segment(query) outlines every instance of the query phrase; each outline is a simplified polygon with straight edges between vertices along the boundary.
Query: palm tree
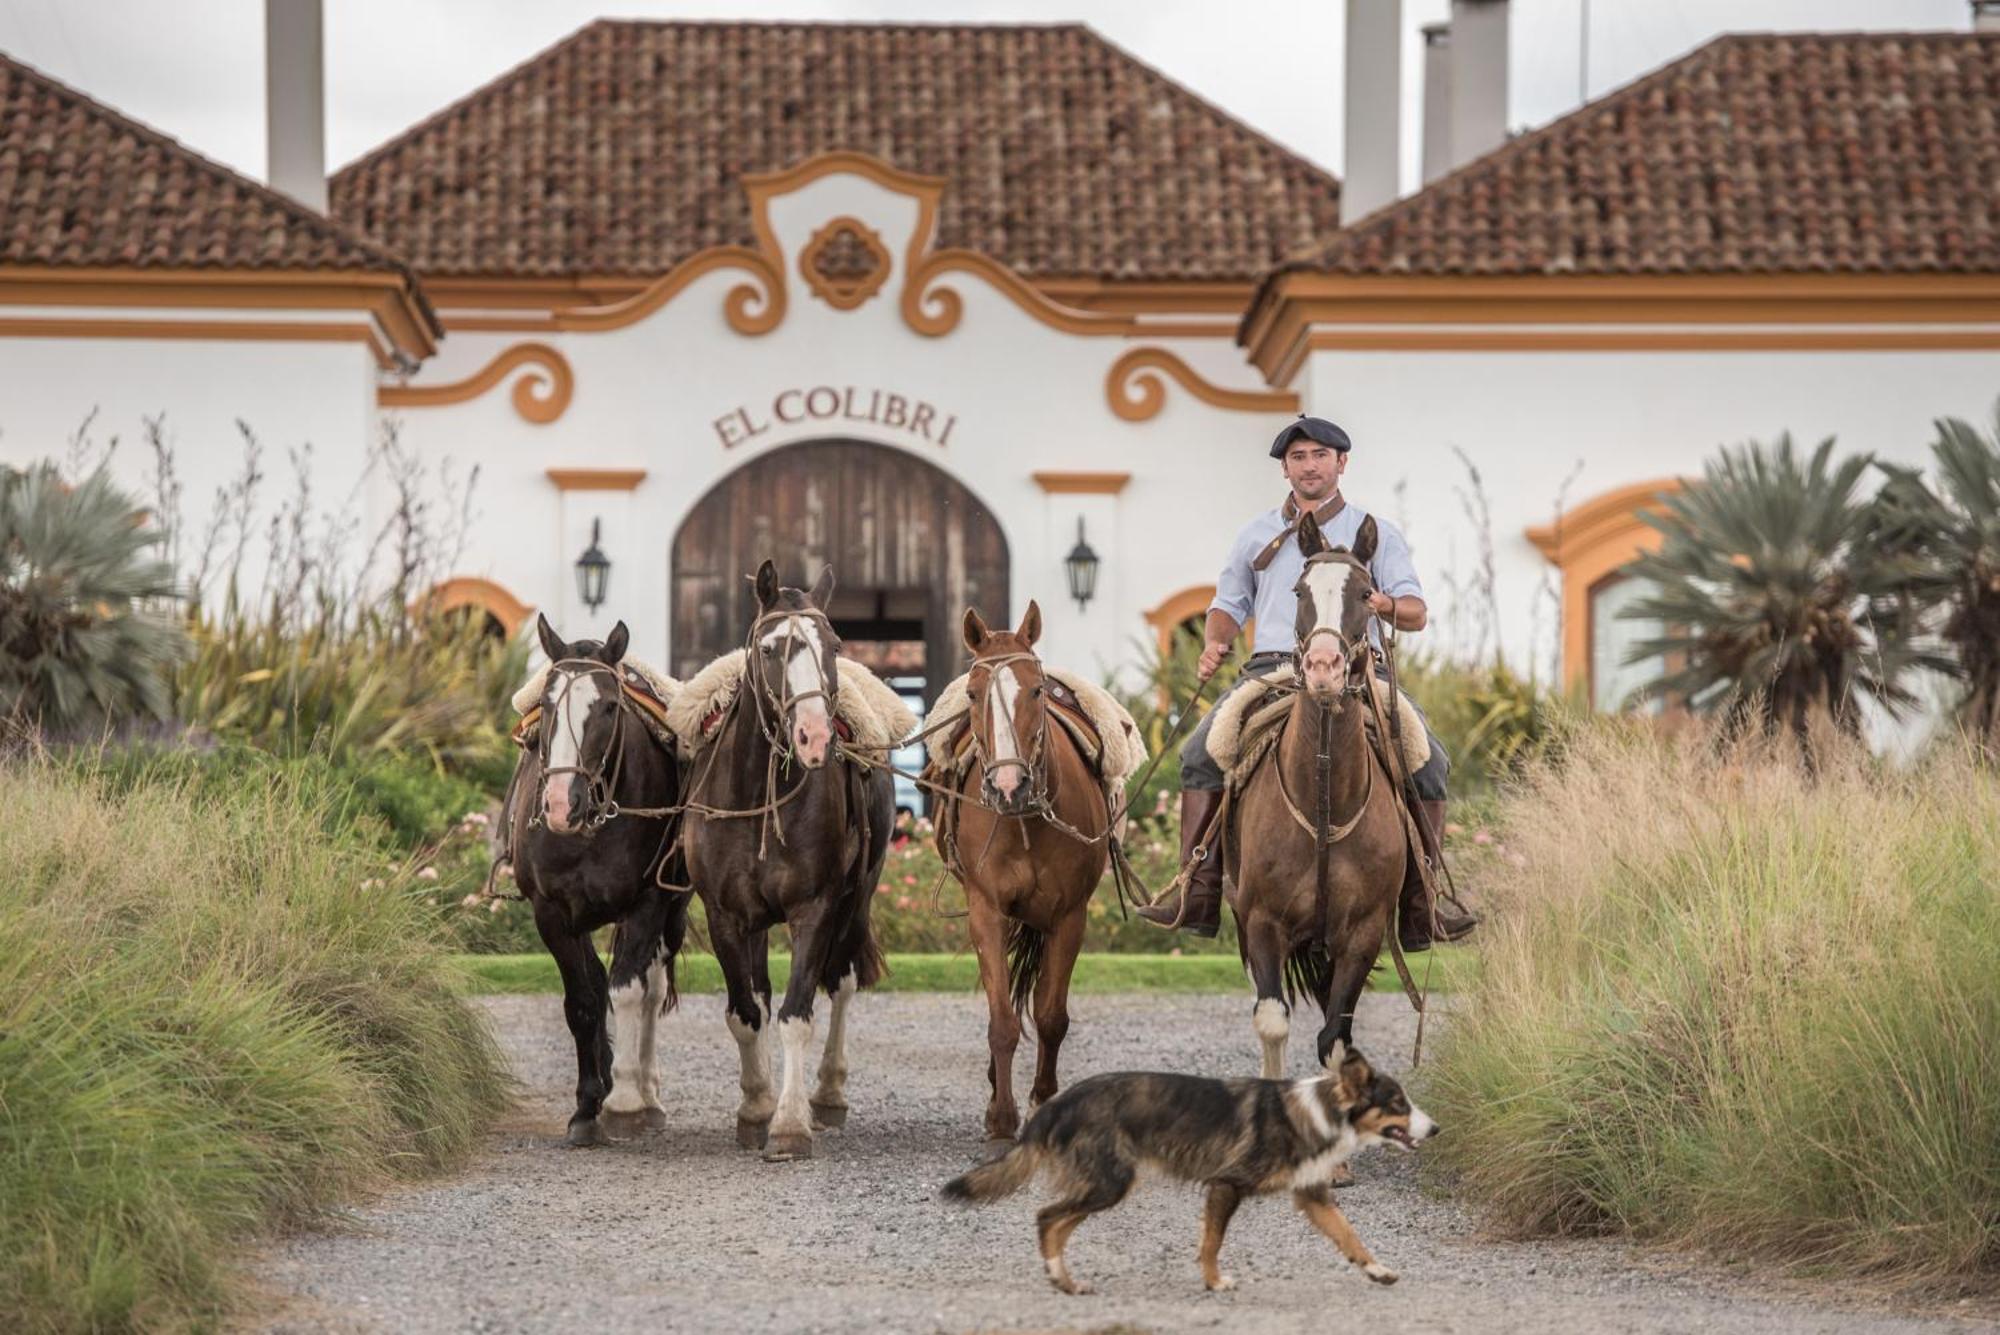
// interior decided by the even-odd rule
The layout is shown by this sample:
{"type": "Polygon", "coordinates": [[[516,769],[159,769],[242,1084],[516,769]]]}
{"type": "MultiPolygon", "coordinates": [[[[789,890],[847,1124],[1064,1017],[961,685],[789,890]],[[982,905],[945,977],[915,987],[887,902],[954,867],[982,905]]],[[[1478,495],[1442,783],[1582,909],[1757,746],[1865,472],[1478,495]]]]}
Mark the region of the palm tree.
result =
{"type": "Polygon", "coordinates": [[[1916,616],[1907,596],[1907,568],[1870,541],[1873,507],[1857,490],[1872,461],[1866,454],[1834,461],[1832,438],[1803,459],[1787,434],[1769,448],[1754,442],[1722,451],[1706,465],[1703,479],[1664,501],[1665,511],[1645,520],[1664,535],[1661,549],[1626,566],[1627,573],[1651,582],[1654,592],[1628,607],[1622,616],[1658,622],[1664,632],[1633,646],[1628,663],[1662,657],[1670,667],[1652,689],[1684,700],[1696,711],[1719,712],[1732,732],[1754,721],[1767,735],[1784,727],[1804,743],[1815,715],[1851,734],[1859,730],[1861,698],[1872,698],[1894,715],[1915,700],[1901,680],[1911,667],[1939,665],[1916,637],[1916,616]]]}
{"type": "Polygon", "coordinates": [[[1996,430],[1988,436],[1960,418],[1940,419],[1933,451],[1939,485],[1934,492],[1917,469],[1882,465],[1889,476],[1879,495],[1877,522],[1882,546],[1906,561],[1917,600],[1941,614],[1939,634],[1953,652],[1953,674],[1965,682],[1960,717],[1966,730],[1990,756],[2000,757],[2000,407],[1996,407],[1996,430]]]}
{"type": "Polygon", "coordinates": [[[168,672],[186,651],[187,637],[172,615],[147,607],[177,595],[172,567],[150,553],[162,539],[141,510],[100,470],[75,487],[64,482],[53,464],[40,463],[23,471],[0,466],[0,716],[60,734],[105,726],[137,713],[164,718],[170,706],[168,672]]]}

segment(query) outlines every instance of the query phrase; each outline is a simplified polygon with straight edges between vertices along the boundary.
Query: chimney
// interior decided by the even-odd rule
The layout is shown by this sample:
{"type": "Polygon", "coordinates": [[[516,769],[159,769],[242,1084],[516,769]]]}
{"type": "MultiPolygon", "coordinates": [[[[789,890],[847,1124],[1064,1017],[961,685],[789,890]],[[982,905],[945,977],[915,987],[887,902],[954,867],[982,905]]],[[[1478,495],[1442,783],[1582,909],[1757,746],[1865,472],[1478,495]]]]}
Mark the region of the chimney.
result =
{"type": "Polygon", "coordinates": [[[268,185],[321,214],[327,207],[324,137],[323,37],[321,0],[265,0],[268,185]]]}
{"type": "Polygon", "coordinates": [[[1504,144],[1507,123],[1509,0],[1451,0],[1450,83],[1451,166],[1455,168],[1504,144]]]}
{"type": "Polygon", "coordinates": [[[1400,65],[1402,0],[1346,0],[1344,167],[1340,199],[1341,223],[1347,224],[1394,201],[1399,193],[1400,65]]]}
{"type": "Polygon", "coordinates": [[[1452,165],[1451,146],[1450,23],[1432,23],[1421,28],[1424,45],[1422,127],[1422,182],[1427,185],[1450,170],[1452,165]]]}
{"type": "Polygon", "coordinates": [[[1974,32],[2000,32],[2000,0],[1971,0],[1972,24],[1974,32]]]}

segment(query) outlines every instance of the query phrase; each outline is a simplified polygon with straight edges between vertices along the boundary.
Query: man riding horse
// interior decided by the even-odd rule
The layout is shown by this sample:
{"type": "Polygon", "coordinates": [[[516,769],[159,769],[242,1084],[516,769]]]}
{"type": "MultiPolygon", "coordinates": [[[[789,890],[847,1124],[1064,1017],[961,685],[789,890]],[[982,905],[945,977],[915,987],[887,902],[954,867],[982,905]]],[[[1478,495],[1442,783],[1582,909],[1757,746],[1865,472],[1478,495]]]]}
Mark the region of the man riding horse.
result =
{"type": "MultiPolygon", "coordinates": [[[[1296,587],[1305,562],[1296,537],[1301,516],[1311,513],[1329,545],[1351,546],[1368,513],[1344,499],[1339,486],[1352,446],[1346,431],[1330,421],[1303,415],[1280,431],[1270,449],[1291,489],[1281,506],[1257,515],[1236,537],[1207,615],[1198,675],[1205,681],[1217,671],[1247,619],[1255,617],[1255,642],[1242,677],[1262,677],[1291,662],[1295,647],[1296,587]]],[[[1222,802],[1225,778],[1206,745],[1215,713],[1212,709],[1182,746],[1181,847],[1184,866],[1202,845],[1205,856],[1189,871],[1184,908],[1178,898],[1138,910],[1147,920],[1209,938],[1218,933],[1224,864],[1209,829],[1222,802]]],[[[1369,602],[1377,620],[1390,622],[1399,631],[1421,631],[1427,623],[1427,605],[1401,531],[1377,517],[1378,546],[1367,568],[1375,586],[1369,602]]],[[[1411,877],[1399,908],[1399,940],[1406,954],[1428,949],[1433,939],[1456,941],[1471,932],[1477,920],[1431,903],[1425,877],[1411,877]]],[[[1423,854],[1436,866],[1444,828],[1448,758],[1426,723],[1430,759],[1411,776],[1420,800],[1416,823],[1424,844],[1423,854]]],[[[1379,627],[1371,621],[1368,634],[1375,649],[1381,650],[1379,627]]],[[[1376,672],[1387,673],[1378,653],[1376,672]]]]}

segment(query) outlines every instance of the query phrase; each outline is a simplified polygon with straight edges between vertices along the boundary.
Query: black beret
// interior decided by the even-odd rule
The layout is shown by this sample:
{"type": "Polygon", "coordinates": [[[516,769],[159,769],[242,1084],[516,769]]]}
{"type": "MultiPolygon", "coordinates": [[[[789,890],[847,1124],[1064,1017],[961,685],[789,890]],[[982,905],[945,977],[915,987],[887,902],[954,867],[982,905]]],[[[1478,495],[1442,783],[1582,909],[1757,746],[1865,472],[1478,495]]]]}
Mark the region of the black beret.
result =
{"type": "Polygon", "coordinates": [[[1271,458],[1283,460],[1290,443],[1300,438],[1305,438],[1344,454],[1351,450],[1352,444],[1346,432],[1337,425],[1322,418],[1301,415],[1297,420],[1288,424],[1278,434],[1271,447],[1271,458]]]}

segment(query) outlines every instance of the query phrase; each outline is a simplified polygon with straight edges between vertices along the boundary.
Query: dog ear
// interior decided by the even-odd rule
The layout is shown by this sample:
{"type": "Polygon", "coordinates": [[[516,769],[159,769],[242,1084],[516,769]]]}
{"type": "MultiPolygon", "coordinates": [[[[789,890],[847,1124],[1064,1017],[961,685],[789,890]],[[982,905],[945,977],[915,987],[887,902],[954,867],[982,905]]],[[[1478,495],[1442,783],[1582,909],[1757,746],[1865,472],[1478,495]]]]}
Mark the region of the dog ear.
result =
{"type": "Polygon", "coordinates": [[[977,654],[990,635],[989,629],[975,608],[968,606],[964,614],[962,631],[964,642],[969,651],[977,654]]]}
{"type": "Polygon", "coordinates": [[[754,577],[754,585],[761,611],[769,611],[775,601],[778,593],[778,583],[774,563],[767,558],[759,566],[754,577]]]}
{"type": "Polygon", "coordinates": [[[615,666],[623,659],[629,643],[629,632],[625,623],[620,619],[615,625],[605,641],[599,657],[608,666],[615,666]]]}
{"type": "Polygon", "coordinates": [[[1358,1102],[1365,1098],[1374,1075],[1371,1064],[1357,1049],[1345,1048],[1340,1053],[1336,1068],[1346,1098],[1351,1102],[1358,1102]]]}
{"type": "Polygon", "coordinates": [[[1029,602],[1022,621],[1017,632],[1017,637],[1026,645],[1032,647],[1039,638],[1042,630],[1042,618],[1038,603],[1032,598],[1029,602]]]}
{"type": "Polygon", "coordinates": [[[1353,555],[1365,566],[1371,563],[1378,546],[1378,530],[1375,518],[1371,515],[1362,521],[1352,549],[1353,555]]]}
{"type": "Polygon", "coordinates": [[[567,646],[556,634],[548,622],[545,615],[537,613],[537,633],[542,650],[551,663],[563,660],[569,656],[567,646]]]}
{"type": "Polygon", "coordinates": [[[827,608],[836,583],[833,567],[829,564],[824,566],[808,595],[813,606],[823,611],[827,608]]]}
{"type": "Polygon", "coordinates": [[[1298,530],[1298,543],[1302,555],[1308,558],[1327,550],[1328,545],[1314,515],[1309,510],[1300,519],[1298,530]]]}

